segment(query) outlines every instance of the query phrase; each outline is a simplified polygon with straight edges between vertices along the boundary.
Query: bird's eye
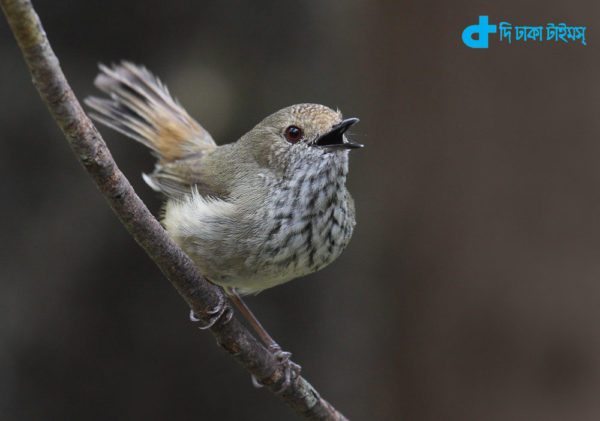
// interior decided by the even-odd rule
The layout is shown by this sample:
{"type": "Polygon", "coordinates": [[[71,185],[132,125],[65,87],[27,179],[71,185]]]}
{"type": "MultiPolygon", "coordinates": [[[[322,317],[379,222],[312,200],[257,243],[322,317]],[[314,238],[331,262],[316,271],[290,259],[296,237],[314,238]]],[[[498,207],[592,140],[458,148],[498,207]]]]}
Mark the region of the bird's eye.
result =
{"type": "Polygon", "coordinates": [[[293,144],[294,143],[296,143],[303,138],[303,130],[296,126],[291,126],[287,127],[285,130],[284,135],[287,141],[293,144]]]}

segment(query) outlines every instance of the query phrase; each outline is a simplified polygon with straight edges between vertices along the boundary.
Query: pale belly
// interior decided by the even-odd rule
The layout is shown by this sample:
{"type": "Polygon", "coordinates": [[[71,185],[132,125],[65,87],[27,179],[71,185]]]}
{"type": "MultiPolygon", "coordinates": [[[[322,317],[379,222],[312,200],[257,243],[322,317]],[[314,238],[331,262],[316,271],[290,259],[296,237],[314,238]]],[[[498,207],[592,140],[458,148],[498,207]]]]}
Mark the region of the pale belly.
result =
{"type": "Polygon", "coordinates": [[[265,236],[264,242],[254,253],[250,253],[245,262],[245,267],[249,270],[233,285],[243,293],[254,293],[289,281],[298,277],[304,276],[322,269],[337,259],[349,242],[353,231],[354,223],[354,218],[347,214],[339,207],[333,207],[312,218],[289,218],[289,215],[280,215],[279,219],[275,217],[275,222],[265,236]]]}
{"type": "Polygon", "coordinates": [[[235,288],[241,294],[252,294],[317,271],[331,263],[339,256],[350,240],[355,222],[352,201],[330,202],[328,207],[307,212],[293,212],[277,210],[259,212],[244,218],[236,218],[236,209],[226,202],[196,196],[185,201],[167,203],[163,222],[171,237],[190,256],[201,272],[212,282],[224,287],[235,288]]]}

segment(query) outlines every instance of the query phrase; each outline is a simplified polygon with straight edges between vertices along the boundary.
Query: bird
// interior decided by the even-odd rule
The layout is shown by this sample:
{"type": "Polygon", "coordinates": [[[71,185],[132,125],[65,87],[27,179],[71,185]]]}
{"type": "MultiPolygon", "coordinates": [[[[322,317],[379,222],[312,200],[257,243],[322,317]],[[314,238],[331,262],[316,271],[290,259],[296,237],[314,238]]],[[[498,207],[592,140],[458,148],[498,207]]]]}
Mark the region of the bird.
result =
{"type": "MultiPolygon", "coordinates": [[[[289,357],[264,329],[241,298],[318,271],[334,261],[349,243],[356,223],[354,202],[347,188],[349,151],[364,146],[347,138],[347,130],[360,120],[356,118],[343,118],[341,112],[320,104],[302,103],[286,107],[266,117],[234,142],[218,145],[206,129],[193,119],[159,79],[146,68],[126,61],[109,66],[101,65],[93,84],[107,96],[92,96],[85,99],[94,120],[146,146],[156,158],[155,170],[143,176],[144,182],[165,198],[161,221],[168,234],[191,259],[202,274],[211,282],[220,286],[250,323],[268,348],[284,361],[289,361],[289,357]]],[[[205,327],[210,327],[225,311],[221,307],[214,310],[215,318],[205,327]]]]}

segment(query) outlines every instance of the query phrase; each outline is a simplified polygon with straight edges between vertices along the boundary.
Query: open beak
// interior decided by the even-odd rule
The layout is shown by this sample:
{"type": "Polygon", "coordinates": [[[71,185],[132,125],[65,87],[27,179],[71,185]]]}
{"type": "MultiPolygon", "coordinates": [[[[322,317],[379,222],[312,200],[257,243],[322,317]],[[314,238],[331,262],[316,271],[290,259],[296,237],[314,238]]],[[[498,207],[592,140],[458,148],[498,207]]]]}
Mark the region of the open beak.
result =
{"type": "Polygon", "coordinates": [[[344,133],[353,125],[360,120],[357,118],[348,118],[333,126],[329,132],[321,136],[315,141],[314,145],[335,149],[355,149],[364,147],[364,145],[351,141],[344,137],[344,133]]]}

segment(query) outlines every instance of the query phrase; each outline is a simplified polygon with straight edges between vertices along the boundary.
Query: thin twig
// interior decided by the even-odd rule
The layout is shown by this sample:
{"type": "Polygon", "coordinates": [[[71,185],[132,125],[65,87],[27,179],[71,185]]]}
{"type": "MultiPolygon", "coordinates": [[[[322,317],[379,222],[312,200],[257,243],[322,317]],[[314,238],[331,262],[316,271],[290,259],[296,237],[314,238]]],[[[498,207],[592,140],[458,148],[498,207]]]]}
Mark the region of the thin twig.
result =
{"type": "MultiPolygon", "coordinates": [[[[83,110],[70,87],[46,36],[38,16],[29,0],[0,0],[0,4],[29,68],[34,84],[77,157],[94,181],[124,226],[170,281],[195,314],[205,319],[209,318],[209,311],[223,301],[223,295],[219,288],[209,283],[200,275],[191,261],[171,239],[134,191],[131,185],[115,163],[103,139],[83,110]]],[[[211,330],[220,345],[253,375],[275,392],[284,380],[285,372],[274,356],[263,347],[235,317],[228,322],[222,320],[212,325],[211,330]]],[[[320,396],[316,390],[302,377],[298,376],[292,381],[291,385],[278,396],[299,414],[309,419],[320,420],[346,420],[344,416],[320,396]]]]}

